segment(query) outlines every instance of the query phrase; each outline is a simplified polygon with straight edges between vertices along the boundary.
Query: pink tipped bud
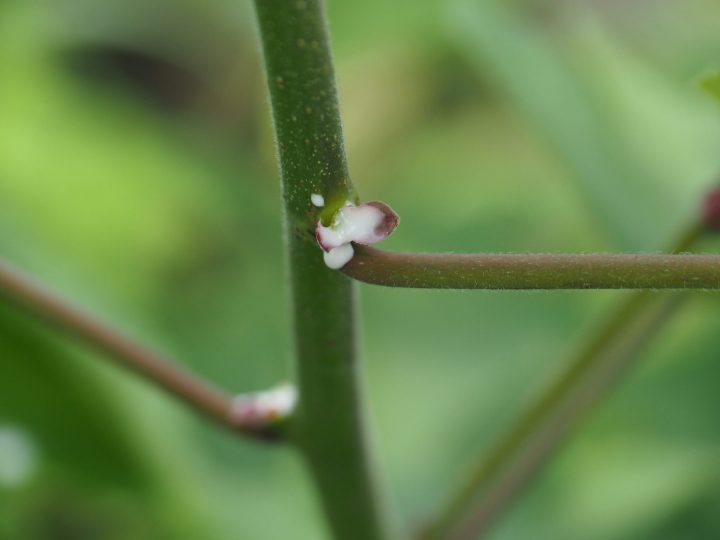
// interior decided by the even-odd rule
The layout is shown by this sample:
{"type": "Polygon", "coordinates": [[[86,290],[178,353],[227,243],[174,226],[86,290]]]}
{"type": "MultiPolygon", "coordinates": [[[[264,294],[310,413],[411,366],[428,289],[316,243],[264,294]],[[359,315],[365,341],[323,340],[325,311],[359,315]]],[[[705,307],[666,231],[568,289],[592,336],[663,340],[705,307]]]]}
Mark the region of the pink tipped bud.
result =
{"type": "Polygon", "coordinates": [[[370,244],[381,241],[393,233],[399,224],[400,219],[398,214],[388,205],[381,201],[370,201],[361,206],[367,206],[375,208],[381,213],[382,217],[378,222],[372,232],[372,236],[367,238],[368,242],[361,239],[354,240],[362,244],[370,244]]]}
{"type": "Polygon", "coordinates": [[[316,228],[316,238],[321,248],[326,252],[352,242],[363,244],[372,244],[383,240],[389,236],[399,224],[399,217],[390,206],[380,201],[373,201],[356,206],[349,203],[338,211],[331,225],[325,228],[319,221],[316,228]]]}
{"type": "Polygon", "coordinates": [[[297,390],[293,385],[285,384],[264,391],[251,394],[236,396],[233,401],[231,413],[231,419],[237,424],[248,426],[262,426],[288,417],[294,410],[297,400],[297,390]]]}
{"type": "Polygon", "coordinates": [[[706,195],[702,207],[702,221],[703,225],[712,230],[720,231],[720,188],[715,188],[706,195]]]}

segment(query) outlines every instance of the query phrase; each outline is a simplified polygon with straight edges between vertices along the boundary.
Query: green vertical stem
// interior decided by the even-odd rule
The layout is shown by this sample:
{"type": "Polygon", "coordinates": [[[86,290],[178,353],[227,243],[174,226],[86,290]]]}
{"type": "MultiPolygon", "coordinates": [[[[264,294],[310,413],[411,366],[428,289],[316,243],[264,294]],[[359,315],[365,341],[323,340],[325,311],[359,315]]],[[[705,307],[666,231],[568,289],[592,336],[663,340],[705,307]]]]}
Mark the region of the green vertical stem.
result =
{"type": "Polygon", "coordinates": [[[343,275],[326,267],[314,237],[314,227],[319,218],[326,220],[347,200],[357,200],[347,168],[330,47],[322,2],[317,0],[256,0],[255,4],[271,101],[282,179],[288,260],[292,295],[300,402],[293,428],[295,439],[307,460],[317,485],[334,537],[343,540],[373,540],[389,538],[365,433],[356,339],[355,285],[343,275]],[[311,205],[311,194],[323,195],[326,205],[321,211],[311,205]]]}

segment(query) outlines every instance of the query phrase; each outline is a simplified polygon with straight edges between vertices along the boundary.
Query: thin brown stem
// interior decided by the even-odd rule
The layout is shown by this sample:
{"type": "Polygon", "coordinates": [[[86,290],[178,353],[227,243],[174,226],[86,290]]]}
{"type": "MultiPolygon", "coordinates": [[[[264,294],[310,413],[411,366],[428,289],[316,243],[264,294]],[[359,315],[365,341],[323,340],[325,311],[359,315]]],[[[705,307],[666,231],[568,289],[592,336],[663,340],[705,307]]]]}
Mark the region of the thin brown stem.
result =
{"type": "Polygon", "coordinates": [[[480,537],[490,529],[516,498],[529,484],[585,416],[627,371],[641,352],[689,297],[689,293],[672,293],[661,298],[652,298],[650,292],[642,291],[637,298],[617,314],[626,324],[607,346],[601,346],[591,353],[598,343],[591,344],[582,366],[570,373],[566,373],[543,399],[499,446],[493,449],[489,458],[481,468],[470,475],[471,480],[466,487],[467,500],[475,500],[471,514],[443,538],[447,540],[471,540],[480,537]]]}
{"type": "Polygon", "coordinates": [[[236,432],[254,438],[268,440],[279,438],[281,431],[281,424],[275,416],[266,418],[259,414],[258,407],[253,406],[259,395],[237,396],[229,395],[169,360],[139,345],[117,331],[110,328],[58,296],[8,263],[0,260],[0,294],[10,301],[97,349],[115,360],[118,364],[131,370],[165,390],[190,406],[236,432]]]}
{"type": "Polygon", "coordinates": [[[341,270],[348,276],[367,283],[393,287],[448,289],[505,289],[509,290],[542,289],[720,289],[720,255],[661,254],[451,254],[393,253],[356,245],[354,258],[341,270]]]}
{"type": "MultiPolygon", "coordinates": [[[[419,536],[419,540],[467,540],[477,537],[488,530],[519,493],[525,488],[581,419],[613,387],[613,383],[630,367],[643,349],[689,296],[688,292],[660,295],[645,290],[633,294],[613,312],[595,335],[544,390],[532,401],[516,423],[493,444],[467,473],[462,485],[419,536]]],[[[707,230],[702,224],[688,229],[674,244],[672,252],[690,251],[707,230]]]]}

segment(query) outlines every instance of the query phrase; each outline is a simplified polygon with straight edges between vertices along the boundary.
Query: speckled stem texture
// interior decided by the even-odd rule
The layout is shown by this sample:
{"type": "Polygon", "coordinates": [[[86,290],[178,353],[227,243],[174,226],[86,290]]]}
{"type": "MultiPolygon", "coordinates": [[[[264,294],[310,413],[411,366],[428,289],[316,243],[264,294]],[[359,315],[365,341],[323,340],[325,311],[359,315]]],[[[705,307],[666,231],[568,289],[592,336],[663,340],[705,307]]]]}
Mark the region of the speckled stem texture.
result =
{"type": "Polygon", "coordinates": [[[356,344],[355,286],[347,277],[326,267],[314,237],[314,227],[319,218],[328,218],[347,200],[356,201],[356,196],[348,175],[332,62],[322,2],[311,0],[255,0],[280,162],[285,208],[287,247],[292,295],[300,402],[293,428],[295,439],[310,465],[334,538],[345,540],[376,540],[389,538],[383,507],[378,496],[365,433],[356,344]],[[311,194],[321,194],[327,205],[319,210],[311,204],[311,194]]]}
{"type": "Polygon", "coordinates": [[[346,275],[367,283],[395,287],[445,289],[506,289],[511,290],[596,289],[720,289],[720,256],[714,255],[580,254],[440,254],[394,253],[357,245],[354,257],[342,270],[346,275]]]}

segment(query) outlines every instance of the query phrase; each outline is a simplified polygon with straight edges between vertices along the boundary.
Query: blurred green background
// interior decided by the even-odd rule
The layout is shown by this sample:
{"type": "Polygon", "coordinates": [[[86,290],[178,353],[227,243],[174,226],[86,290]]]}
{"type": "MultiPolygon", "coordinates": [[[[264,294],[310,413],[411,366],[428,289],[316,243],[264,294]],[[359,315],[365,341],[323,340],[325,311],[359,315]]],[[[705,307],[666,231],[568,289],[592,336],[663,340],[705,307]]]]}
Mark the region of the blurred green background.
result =
{"type": "MultiPolygon", "coordinates": [[[[230,0],[5,0],[0,3],[0,253],[83,305],[231,391],[257,390],[292,376],[277,169],[249,2],[230,0]]],[[[350,165],[361,197],[389,201],[404,221],[386,247],[399,250],[608,252],[661,250],[692,219],[700,198],[720,171],[720,109],[693,82],[702,71],[720,67],[720,6],[716,0],[417,0],[328,2],[350,165]]],[[[235,440],[148,385],[2,303],[0,307],[0,538],[6,540],[67,539],[328,539],[308,475],[293,452],[235,440]]],[[[410,526],[444,500],[474,455],[481,452],[627,293],[617,292],[510,293],[387,290],[362,286],[363,341],[371,416],[381,463],[394,506],[410,526]]],[[[491,539],[708,539],[720,537],[720,298],[700,292],[665,329],[626,380],[596,412],[493,531],[491,539]]]]}

